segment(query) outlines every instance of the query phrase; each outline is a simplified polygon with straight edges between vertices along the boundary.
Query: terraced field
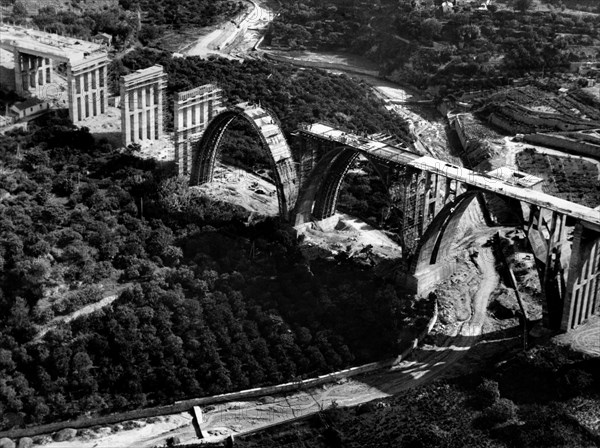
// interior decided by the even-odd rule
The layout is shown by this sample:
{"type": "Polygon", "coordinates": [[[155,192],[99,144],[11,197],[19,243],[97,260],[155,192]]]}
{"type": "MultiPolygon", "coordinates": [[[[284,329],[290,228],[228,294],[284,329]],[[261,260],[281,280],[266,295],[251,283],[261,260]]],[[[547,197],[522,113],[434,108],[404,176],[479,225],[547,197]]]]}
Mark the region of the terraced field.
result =
{"type": "Polygon", "coordinates": [[[533,149],[529,148],[516,155],[516,160],[519,170],[536,175],[545,179],[543,187],[544,192],[584,205],[595,207],[600,205],[600,183],[598,179],[598,169],[593,163],[573,157],[558,157],[538,153],[533,149]]]}

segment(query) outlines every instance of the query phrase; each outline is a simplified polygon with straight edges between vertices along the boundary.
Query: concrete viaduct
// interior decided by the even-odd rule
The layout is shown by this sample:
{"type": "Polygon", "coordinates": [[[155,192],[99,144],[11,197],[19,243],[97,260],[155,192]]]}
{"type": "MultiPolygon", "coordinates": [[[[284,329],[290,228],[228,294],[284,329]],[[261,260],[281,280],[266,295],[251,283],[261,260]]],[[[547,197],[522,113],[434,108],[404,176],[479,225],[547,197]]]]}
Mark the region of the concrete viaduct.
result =
{"type": "Polygon", "coordinates": [[[489,222],[494,223],[488,208],[491,197],[507,206],[518,219],[527,236],[528,246],[536,258],[542,289],[546,297],[546,324],[553,328],[568,331],[600,311],[600,209],[594,209],[567,201],[530,188],[523,179],[524,173],[511,172],[511,176],[497,176],[492,173],[478,173],[434,158],[421,156],[404,145],[393,144],[383,139],[375,140],[320,123],[303,126],[293,133],[289,146],[274,115],[260,106],[243,103],[221,112],[211,120],[195,148],[190,176],[190,186],[211,181],[221,140],[229,124],[236,118],[244,119],[252,126],[270,160],[278,195],[280,216],[295,226],[310,222],[327,220],[335,214],[337,200],[343,179],[354,161],[360,157],[367,159],[379,173],[387,186],[392,204],[399,212],[403,251],[407,260],[406,284],[416,293],[423,294],[453,272],[451,262],[453,233],[458,221],[472,200],[476,199],[482,204],[489,222]]]}

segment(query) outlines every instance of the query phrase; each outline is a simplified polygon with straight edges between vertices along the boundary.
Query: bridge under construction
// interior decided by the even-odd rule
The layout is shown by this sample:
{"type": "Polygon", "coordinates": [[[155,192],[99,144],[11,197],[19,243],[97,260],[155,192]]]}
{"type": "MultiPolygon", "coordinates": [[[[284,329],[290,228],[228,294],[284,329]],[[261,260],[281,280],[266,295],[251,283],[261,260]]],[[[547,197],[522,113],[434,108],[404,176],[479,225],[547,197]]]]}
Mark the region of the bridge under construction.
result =
{"type": "Polygon", "coordinates": [[[208,123],[194,151],[192,166],[184,175],[190,175],[190,185],[196,185],[211,181],[222,136],[234,118],[244,119],[252,126],[270,160],[277,190],[281,217],[296,226],[329,218],[335,214],[337,200],[344,177],[356,159],[362,157],[374,165],[390,191],[391,203],[400,211],[402,246],[409,263],[406,281],[416,293],[426,293],[432,286],[432,278],[439,282],[452,272],[443,269],[452,251],[438,250],[452,239],[450,222],[465,211],[459,205],[473,195],[498,197],[520,216],[533,253],[538,261],[541,284],[546,297],[549,325],[566,331],[577,326],[600,309],[600,209],[594,209],[543,193],[532,176],[506,169],[481,173],[418,154],[405,144],[392,141],[386,137],[371,138],[321,123],[302,126],[292,134],[292,145],[288,144],[274,114],[259,106],[244,103],[220,112],[208,123]]]}

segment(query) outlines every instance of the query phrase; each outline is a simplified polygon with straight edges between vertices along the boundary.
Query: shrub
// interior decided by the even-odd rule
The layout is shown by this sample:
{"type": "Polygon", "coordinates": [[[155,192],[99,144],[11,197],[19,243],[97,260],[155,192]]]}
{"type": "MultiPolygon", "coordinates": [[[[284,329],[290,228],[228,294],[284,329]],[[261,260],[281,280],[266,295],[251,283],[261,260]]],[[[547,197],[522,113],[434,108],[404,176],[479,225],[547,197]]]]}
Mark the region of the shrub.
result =
{"type": "Polygon", "coordinates": [[[484,407],[492,406],[493,404],[497,402],[500,398],[499,386],[497,382],[486,378],[477,388],[477,393],[480,400],[480,404],[484,407]]]}

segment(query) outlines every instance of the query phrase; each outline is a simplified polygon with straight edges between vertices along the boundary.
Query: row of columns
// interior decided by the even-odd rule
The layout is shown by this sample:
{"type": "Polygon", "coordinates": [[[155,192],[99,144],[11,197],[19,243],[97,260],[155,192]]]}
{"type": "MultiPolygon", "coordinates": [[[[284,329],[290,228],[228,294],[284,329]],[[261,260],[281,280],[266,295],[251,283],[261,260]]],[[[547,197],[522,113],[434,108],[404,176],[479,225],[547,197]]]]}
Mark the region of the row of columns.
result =
{"type": "Polygon", "coordinates": [[[586,228],[582,223],[577,223],[574,230],[571,257],[560,328],[565,331],[571,330],[591,316],[600,312],[600,229],[594,230],[586,228]]]}
{"type": "Polygon", "coordinates": [[[216,87],[205,86],[205,88],[198,89],[198,93],[189,97],[188,92],[181,92],[174,103],[175,158],[177,165],[179,175],[187,176],[191,174],[194,144],[200,139],[208,124],[220,109],[221,103],[221,90],[216,87]]]}
{"type": "Polygon", "coordinates": [[[140,88],[136,88],[129,91],[127,101],[128,101],[129,117],[131,124],[131,141],[154,140],[160,136],[156,125],[156,121],[158,113],[157,108],[159,96],[156,85],[148,85],[140,88]]]}
{"type": "Polygon", "coordinates": [[[544,309],[544,323],[546,327],[568,331],[576,327],[592,315],[600,312],[600,230],[587,229],[580,221],[575,225],[572,243],[568,243],[566,216],[555,211],[548,210],[532,205],[530,209],[527,233],[536,258],[543,263],[540,281],[545,298],[544,309]]]}
{"type": "Polygon", "coordinates": [[[19,49],[15,48],[13,52],[14,56],[15,70],[15,80],[16,90],[19,95],[22,95],[31,88],[37,88],[49,84],[52,80],[52,60],[49,58],[37,56],[21,52],[19,49]]]}
{"type": "Polygon", "coordinates": [[[107,82],[107,65],[101,65],[77,70],[68,65],[69,110],[71,119],[75,124],[88,118],[97,116],[105,113],[107,108],[108,99],[107,82]]]}
{"type": "MultiPolygon", "coordinates": [[[[88,118],[97,116],[105,113],[108,105],[107,73],[108,65],[108,58],[106,53],[89,56],[83,60],[67,61],[67,83],[69,114],[72,121],[76,124],[88,118]]],[[[51,57],[33,55],[16,48],[13,51],[15,66],[15,86],[18,94],[23,95],[31,89],[38,89],[38,97],[40,88],[53,82],[53,63],[51,57]]]]}
{"type": "Polygon", "coordinates": [[[163,134],[163,100],[162,89],[157,79],[157,82],[129,88],[122,88],[121,102],[122,114],[122,131],[124,143],[126,146],[130,144],[145,140],[155,140],[160,138],[163,134]]]}
{"type": "Polygon", "coordinates": [[[456,180],[426,171],[409,171],[406,175],[404,186],[402,209],[404,214],[402,232],[404,236],[404,250],[408,253],[417,248],[421,237],[429,225],[442,208],[458,196],[461,184],[456,180]]]}

